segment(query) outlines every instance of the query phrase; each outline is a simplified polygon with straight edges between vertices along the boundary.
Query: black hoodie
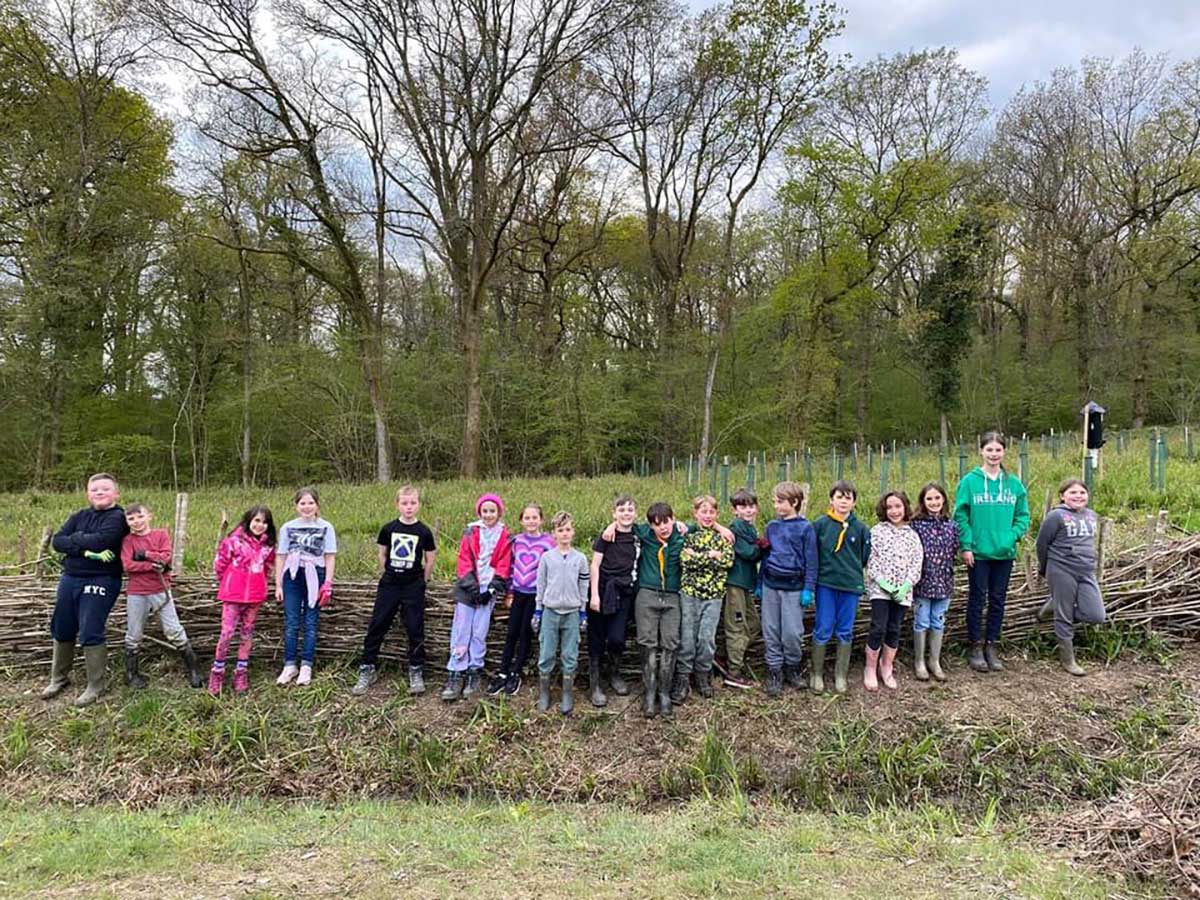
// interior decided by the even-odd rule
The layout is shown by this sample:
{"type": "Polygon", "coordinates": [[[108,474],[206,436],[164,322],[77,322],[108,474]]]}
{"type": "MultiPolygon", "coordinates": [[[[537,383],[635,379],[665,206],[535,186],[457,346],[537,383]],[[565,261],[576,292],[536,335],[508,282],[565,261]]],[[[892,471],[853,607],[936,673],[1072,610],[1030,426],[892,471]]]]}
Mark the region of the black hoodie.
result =
{"type": "Polygon", "coordinates": [[[64,554],[63,567],[65,574],[80,577],[121,577],[122,571],[120,552],[123,539],[129,531],[123,508],[117,504],[107,509],[98,511],[89,506],[73,514],[53,537],[52,545],[55,550],[64,554]],[[114,553],[114,561],[107,563],[84,557],[84,551],[101,552],[106,549],[114,553]]]}

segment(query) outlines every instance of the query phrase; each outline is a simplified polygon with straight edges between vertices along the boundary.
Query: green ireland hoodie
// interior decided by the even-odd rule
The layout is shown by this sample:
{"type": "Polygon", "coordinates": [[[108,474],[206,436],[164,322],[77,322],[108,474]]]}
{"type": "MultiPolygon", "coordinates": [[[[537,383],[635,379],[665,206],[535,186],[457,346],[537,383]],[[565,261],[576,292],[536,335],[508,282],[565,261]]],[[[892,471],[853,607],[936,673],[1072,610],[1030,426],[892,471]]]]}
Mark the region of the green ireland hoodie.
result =
{"type": "Polygon", "coordinates": [[[959,526],[961,551],[972,551],[976,557],[986,560],[1009,560],[1015,558],[1017,544],[1030,526],[1030,517],[1026,489],[1016,477],[1003,470],[994,478],[988,477],[980,466],[965,475],[958,485],[955,496],[954,519],[959,526]]]}

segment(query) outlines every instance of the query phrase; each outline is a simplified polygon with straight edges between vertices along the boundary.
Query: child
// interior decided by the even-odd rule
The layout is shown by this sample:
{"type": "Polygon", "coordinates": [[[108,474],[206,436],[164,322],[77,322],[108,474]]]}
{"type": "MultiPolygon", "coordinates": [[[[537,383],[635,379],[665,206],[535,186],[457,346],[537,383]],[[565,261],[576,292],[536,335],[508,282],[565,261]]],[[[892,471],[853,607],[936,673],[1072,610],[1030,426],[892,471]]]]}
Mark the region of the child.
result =
{"type": "Polygon", "coordinates": [[[912,602],[912,589],[922,575],[923,551],[920,539],[910,525],[911,505],[904,491],[889,491],[882,496],[876,508],[878,523],[871,530],[871,554],[867,565],[868,593],[871,603],[871,623],[867,641],[864,686],[868,691],[878,691],[876,671],[886,687],[894,690],[898,686],[894,676],[894,660],[898,650],[900,630],[905,610],[912,602]]]}
{"type": "Polygon", "coordinates": [[[630,495],[620,495],[613,501],[614,532],[610,541],[599,535],[592,544],[593,554],[590,572],[590,610],[588,631],[590,700],[593,706],[602,707],[608,704],[600,680],[606,668],[612,691],[619,696],[628,695],[629,687],[620,674],[619,668],[624,646],[629,614],[633,607],[637,586],[637,571],[640,543],[633,533],[636,510],[635,502],[630,495]]]}
{"type": "Polygon", "coordinates": [[[461,539],[456,571],[457,579],[452,592],[455,608],[450,638],[449,677],[440,698],[448,702],[463,698],[469,699],[479,692],[486,647],[486,639],[496,598],[506,595],[512,562],[510,534],[501,520],[504,510],[502,499],[494,493],[485,493],[478,498],[474,508],[479,519],[468,525],[461,539]]]}
{"type": "Polygon", "coordinates": [[[698,693],[707,699],[713,695],[711,677],[717,625],[720,619],[721,603],[726,577],[733,560],[733,547],[716,531],[717,501],[711,496],[705,495],[694,498],[693,510],[698,525],[686,535],[681,555],[682,571],[680,586],[681,618],[681,636],[671,693],[671,702],[682,703],[690,692],[690,679],[694,672],[698,693]]]}
{"type": "Polygon", "coordinates": [[[745,665],[745,652],[751,641],[761,633],[761,623],[754,597],[758,574],[758,564],[762,554],[755,525],[758,513],[758,502],[755,493],[743,488],[735,491],[730,501],[735,516],[729,527],[735,536],[732,565],[726,577],[725,598],[723,614],[726,650],[728,664],[724,685],[748,690],[754,684],[745,665]]]}
{"type": "MultiPolygon", "coordinates": [[[[647,509],[647,524],[634,524],[632,530],[639,543],[637,590],[634,607],[644,689],[643,710],[647,718],[654,718],[657,708],[665,719],[672,716],[670,689],[680,637],[680,603],[681,557],[686,527],[676,522],[671,508],[666,502],[656,502],[647,509]]],[[[616,541],[617,521],[606,528],[602,538],[607,542],[616,541]]]]}
{"type": "Polygon", "coordinates": [[[560,511],[551,519],[555,546],[540,556],[536,586],[536,607],[532,621],[533,630],[540,635],[538,712],[548,712],[550,705],[550,681],[556,658],[561,652],[562,676],[562,697],[560,709],[563,715],[570,715],[573,710],[573,682],[577,666],[581,616],[584,615],[589,593],[589,565],[586,557],[572,546],[574,531],[573,517],[568,513],[560,511]]]}
{"type": "Polygon", "coordinates": [[[863,574],[872,553],[871,530],[854,513],[857,496],[855,484],[839,479],[829,490],[829,508],[814,524],[818,547],[818,572],[810,668],[812,691],[824,691],[823,673],[827,642],[835,635],[838,643],[835,664],[835,692],[840,693],[847,691],[854,625],[860,599],[865,590],[863,574]]]}
{"type": "Polygon", "coordinates": [[[774,509],[778,517],[769,522],[760,545],[765,549],[759,575],[762,586],[762,624],[767,670],[765,689],[768,696],[777,697],[785,684],[801,689],[800,667],[804,632],[802,610],[812,605],[818,572],[818,557],[815,533],[811,524],[799,513],[804,501],[803,487],[796,482],[784,481],[776,485],[773,492],[774,509]]]}
{"type": "Polygon", "coordinates": [[[424,621],[426,585],[432,575],[436,557],[436,545],[432,530],[417,519],[420,508],[419,492],[413,485],[403,485],[397,492],[395,500],[399,516],[382,526],[377,538],[379,564],[381,572],[371,619],[364,641],[362,660],[352,694],[363,695],[378,678],[377,663],[381,645],[398,612],[402,609],[408,644],[408,681],[410,695],[424,694],[424,621]]]}
{"type": "Polygon", "coordinates": [[[108,616],[120,590],[122,570],[120,558],[121,545],[128,529],[123,509],[118,504],[119,488],[115,479],[105,472],[91,475],[87,483],[87,506],[69,517],[53,538],[52,547],[64,556],[50,628],[54,643],[50,681],[40,696],[47,700],[60,693],[69,683],[76,639],[80,640],[85,656],[87,687],[73,703],[80,707],[93,703],[103,691],[107,661],[105,630],[108,616]]]}
{"type": "Polygon", "coordinates": [[[538,568],[542,555],[556,544],[554,537],[542,531],[543,513],[541,507],[535,504],[527,504],[521,509],[520,519],[522,531],[512,538],[512,577],[505,603],[509,610],[504,648],[498,673],[492,678],[487,691],[492,696],[502,692],[511,696],[519,691],[533,632],[532,623],[536,602],[538,568]]]}
{"type": "Polygon", "coordinates": [[[1053,614],[1060,661],[1065,671],[1075,676],[1083,676],[1087,673],[1075,660],[1073,641],[1075,623],[1099,624],[1105,620],[1105,609],[1096,578],[1096,556],[1095,541],[1099,527],[1098,516],[1088,507],[1089,495],[1086,485],[1077,479],[1067,479],[1059,485],[1060,504],[1047,513],[1040,528],[1036,544],[1040,574],[1048,581],[1050,595],[1038,614],[1038,620],[1044,620],[1053,614]]]}
{"type": "Polygon", "coordinates": [[[268,575],[276,559],[276,531],[271,510],[265,506],[257,505],[247,510],[236,528],[220,544],[214,564],[214,570],[219,582],[217,597],[222,604],[222,623],[208,685],[208,693],[218,697],[223,685],[227,653],[234,634],[241,630],[233,686],[235,693],[242,694],[248,690],[248,667],[257,615],[267,596],[268,575]]]}
{"type": "Polygon", "coordinates": [[[127,587],[127,615],[125,641],[125,663],[127,683],[135,689],[145,688],[148,682],[138,671],[138,654],[147,619],[152,612],[157,612],[165,637],[179,652],[188,674],[189,682],[193,688],[203,687],[203,680],[185,630],[180,621],[170,591],[169,572],[172,553],[170,536],[165,529],[151,530],[152,513],[143,504],[134,504],[124,510],[130,533],[123,541],[121,549],[122,568],[129,575],[127,587]]]}
{"type": "Polygon", "coordinates": [[[980,439],[981,465],[964,476],[957,487],[953,517],[958,525],[962,558],[968,568],[969,590],[967,609],[967,630],[970,643],[968,663],[977,672],[1003,671],[998,649],[1008,588],[1018,543],[1028,529],[1030,517],[1026,490],[1018,478],[1008,473],[1002,466],[1007,444],[998,432],[987,432],[980,439]],[[986,634],[981,627],[985,604],[987,608],[986,634]]]}
{"type": "Polygon", "coordinates": [[[315,488],[305,486],[293,496],[298,517],[283,525],[279,532],[278,551],[275,562],[276,599],[284,604],[285,622],[284,667],[276,683],[284,686],[295,679],[297,685],[308,685],[311,680],[321,610],[331,601],[337,547],[335,530],[331,524],[320,517],[319,496],[315,488]],[[298,650],[301,627],[304,631],[303,647],[298,650]]]}
{"type": "Polygon", "coordinates": [[[940,655],[944,633],[944,616],[953,592],[954,559],[959,549],[958,525],[948,517],[949,502],[946,490],[939,484],[931,482],[922,487],[918,496],[918,509],[911,526],[920,539],[923,552],[923,563],[920,579],[913,589],[915,606],[913,631],[915,676],[919,680],[927,680],[931,674],[937,681],[945,681],[945,675],[940,665],[940,655]],[[927,634],[929,657],[926,669],[925,655],[927,634]]]}

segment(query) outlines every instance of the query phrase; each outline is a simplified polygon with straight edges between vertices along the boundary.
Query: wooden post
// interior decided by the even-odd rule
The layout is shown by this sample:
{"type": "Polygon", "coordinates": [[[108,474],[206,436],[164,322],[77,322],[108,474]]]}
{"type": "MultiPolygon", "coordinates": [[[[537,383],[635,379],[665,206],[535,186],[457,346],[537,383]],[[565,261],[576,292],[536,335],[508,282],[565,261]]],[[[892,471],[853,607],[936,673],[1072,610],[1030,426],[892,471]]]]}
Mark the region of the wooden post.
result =
{"type": "Polygon", "coordinates": [[[40,562],[49,554],[53,532],[51,526],[45,526],[43,529],[37,555],[38,562],[36,572],[38,577],[43,576],[43,562],[40,562]]]}
{"type": "Polygon", "coordinates": [[[807,513],[811,492],[810,485],[807,481],[801,484],[803,499],[799,512],[801,516],[807,518],[807,513]]]}
{"type": "Polygon", "coordinates": [[[1112,523],[1111,519],[1101,518],[1099,522],[1097,540],[1097,549],[1096,578],[1098,582],[1101,580],[1105,564],[1106,550],[1110,534],[1112,523]]]}
{"type": "Polygon", "coordinates": [[[1034,589],[1036,585],[1035,580],[1035,572],[1032,563],[1031,554],[1025,551],[1022,555],[1022,560],[1025,582],[1025,588],[1026,592],[1031,593],[1034,589]]]}
{"type": "Polygon", "coordinates": [[[1145,576],[1147,587],[1152,582],[1153,576],[1153,555],[1156,538],[1157,517],[1152,514],[1147,514],[1146,519],[1145,576]]]}
{"type": "Polygon", "coordinates": [[[25,532],[22,528],[18,535],[18,566],[23,567],[27,560],[27,541],[25,532]]]}
{"type": "Polygon", "coordinates": [[[177,574],[182,574],[183,570],[184,550],[187,532],[187,526],[189,495],[185,493],[178,493],[176,496],[172,558],[171,563],[172,571],[177,574]]]}

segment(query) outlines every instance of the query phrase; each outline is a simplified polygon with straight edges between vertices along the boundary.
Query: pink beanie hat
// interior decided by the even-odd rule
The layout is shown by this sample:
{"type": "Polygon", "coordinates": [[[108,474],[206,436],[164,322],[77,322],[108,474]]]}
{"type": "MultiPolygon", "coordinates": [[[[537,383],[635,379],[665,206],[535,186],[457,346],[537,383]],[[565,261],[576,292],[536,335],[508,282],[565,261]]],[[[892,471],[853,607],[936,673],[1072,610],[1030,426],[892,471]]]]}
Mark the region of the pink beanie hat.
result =
{"type": "Polygon", "coordinates": [[[497,507],[499,516],[503,517],[505,508],[502,500],[498,494],[492,493],[485,493],[480,496],[477,501],[475,507],[476,514],[479,515],[481,510],[482,505],[486,502],[493,502],[497,507]]]}

